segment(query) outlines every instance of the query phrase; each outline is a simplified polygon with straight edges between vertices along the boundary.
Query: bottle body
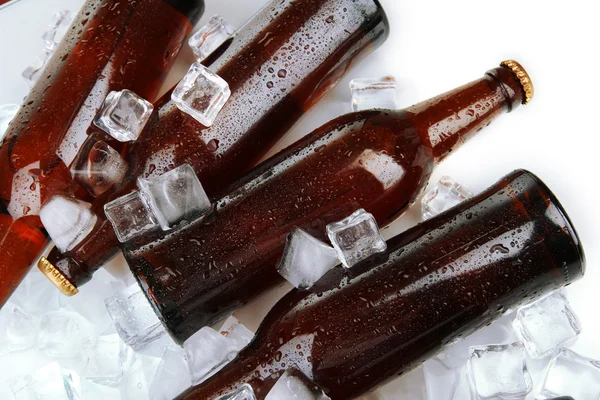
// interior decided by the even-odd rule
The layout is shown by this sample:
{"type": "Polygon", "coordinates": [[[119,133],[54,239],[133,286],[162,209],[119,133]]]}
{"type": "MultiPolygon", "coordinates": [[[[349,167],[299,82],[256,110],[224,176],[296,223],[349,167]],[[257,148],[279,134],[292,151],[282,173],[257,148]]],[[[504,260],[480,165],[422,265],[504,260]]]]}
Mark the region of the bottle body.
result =
{"type": "Polygon", "coordinates": [[[308,109],[341,78],[355,60],[377,48],[387,38],[388,28],[385,13],[376,0],[307,0],[291,2],[274,1],[269,3],[240,30],[218,57],[212,61],[209,68],[229,83],[231,95],[212,127],[205,127],[177,108],[167,95],[158,104],[154,119],[127,152],[127,158],[130,168],[127,181],[98,198],[92,206],[100,221],[95,229],[75,248],[63,256],[54,249],[48,259],[72,283],[77,286],[88,280],[92,273],[120,249],[111,225],[104,217],[104,204],[135,189],[135,178],[155,177],[184,163],[190,164],[198,175],[208,195],[213,199],[246,170],[259,160],[308,109]]]}
{"type": "Polygon", "coordinates": [[[192,1],[183,9],[190,14],[180,12],[177,4],[163,0],[144,0],[128,2],[109,0],[89,0],[85,4],[39,80],[10,126],[0,149],[0,198],[3,205],[0,215],[0,252],[2,256],[0,263],[0,306],[5,301],[48,242],[39,218],[39,212],[44,203],[55,194],[73,195],[84,199],[90,196],[73,180],[69,168],[88,134],[98,130],[90,126],[106,95],[113,90],[130,89],[146,99],[155,100],[161,85],[178,52],[204,7],[203,0],[192,1]]]}
{"type": "Polygon", "coordinates": [[[258,399],[263,399],[284,370],[294,365],[325,390],[331,398],[344,400],[356,397],[397,376],[409,371],[436,354],[454,339],[465,336],[490,323],[507,311],[579,279],[584,274],[584,255],[576,233],[565,212],[550,190],[536,177],[527,171],[515,171],[486,191],[470,200],[389,240],[387,252],[367,260],[348,270],[339,266],[332,270],[309,291],[294,290],[278,302],[263,321],[253,341],[226,367],[206,382],[180,395],[179,399],[215,399],[245,383],[252,385],[258,399]]]}
{"type": "Polygon", "coordinates": [[[467,136],[507,109],[513,98],[505,97],[507,89],[513,90],[514,98],[519,99],[522,94],[510,71],[499,68],[492,71],[506,81],[501,84],[487,76],[450,93],[403,111],[376,110],[349,114],[335,119],[262,164],[234,185],[235,189],[217,202],[213,218],[198,221],[155,240],[127,243],[123,248],[129,265],[175,340],[182,342],[205,325],[209,325],[281,280],[276,268],[284,248],[287,234],[295,225],[326,241],[325,226],[343,218],[360,208],[372,213],[380,226],[386,225],[407,208],[425,186],[436,160],[435,154],[444,141],[432,146],[430,132],[438,120],[446,120],[446,114],[465,109],[483,100],[491,105],[466,124],[459,121],[446,127],[445,139],[459,141],[461,136],[467,136]]]}

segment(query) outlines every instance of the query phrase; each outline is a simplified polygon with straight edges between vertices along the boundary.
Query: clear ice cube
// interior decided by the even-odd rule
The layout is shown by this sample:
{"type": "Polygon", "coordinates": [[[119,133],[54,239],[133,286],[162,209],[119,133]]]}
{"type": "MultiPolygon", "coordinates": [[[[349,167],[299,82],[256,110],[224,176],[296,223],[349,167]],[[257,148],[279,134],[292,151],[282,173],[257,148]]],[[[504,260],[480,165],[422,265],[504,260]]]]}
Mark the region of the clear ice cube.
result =
{"type": "Polygon", "coordinates": [[[596,400],[600,399],[600,361],[591,359],[581,356],[570,350],[562,348],[559,352],[551,361],[543,384],[542,393],[546,398],[561,396],[570,396],[578,400],[596,400]]]}
{"type": "Polygon", "coordinates": [[[41,317],[50,312],[60,309],[59,299],[60,293],[53,284],[49,281],[47,277],[40,272],[38,268],[32,268],[25,278],[18,287],[10,298],[10,301],[22,309],[27,314],[33,317],[41,317]]]}
{"type": "Polygon", "coordinates": [[[81,385],[81,400],[121,400],[121,396],[120,391],[116,388],[98,384],[86,379],[83,379],[81,385]]]}
{"type": "Polygon", "coordinates": [[[124,243],[134,238],[159,228],[159,224],[157,218],[150,209],[145,197],[140,191],[136,191],[118,198],[104,205],[105,215],[112,225],[116,235],[120,242],[124,243]]]}
{"type": "Polygon", "coordinates": [[[37,336],[39,329],[39,320],[29,315],[19,307],[8,301],[0,310],[0,356],[13,352],[27,349],[34,346],[37,341],[37,336]]]}
{"type": "Polygon", "coordinates": [[[62,10],[56,12],[53,14],[47,30],[42,37],[45,43],[47,48],[52,50],[56,49],[65,35],[71,24],[74,18],[73,14],[68,10],[62,10]]]}
{"type": "Polygon", "coordinates": [[[44,48],[38,56],[31,65],[27,66],[22,72],[22,76],[32,88],[37,81],[38,81],[54,52],[53,49],[44,48]]]}
{"type": "Polygon", "coordinates": [[[133,141],[137,140],[151,116],[153,111],[153,105],[133,92],[128,90],[113,91],[108,94],[99,113],[94,120],[94,124],[101,129],[117,140],[123,142],[133,141]]]}
{"type": "Polygon", "coordinates": [[[212,126],[219,113],[231,95],[231,91],[227,82],[204,66],[199,63],[194,63],[190,68],[188,72],[173,91],[171,99],[181,111],[189,115],[206,127],[212,126]]]}
{"type": "Polygon", "coordinates": [[[106,307],[110,316],[121,339],[135,350],[138,351],[166,335],[166,331],[160,322],[152,307],[137,283],[130,286],[113,296],[105,300],[106,307]]]}
{"type": "Polygon", "coordinates": [[[207,213],[211,208],[211,203],[203,188],[201,183],[193,169],[189,164],[184,164],[153,179],[138,179],[138,186],[150,209],[158,221],[163,230],[169,230],[182,221],[190,221],[207,213]]]}
{"type": "Polygon", "coordinates": [[[219,15],[214,15],[207,24],[202,27],[190,37],[188,43],[198,60],[199,61],[203,61],[235,34],[235,29],[219,15]]]}
{"type": "Polygon", "coordinates": [[[266,396],[264,400],[286,400],[290,399],[301,400],[331,400],[323,391],[320,387],[312,382],[300,371],[293,367],[285,372],[278,380],[266,396]]]}
{"type": "Polygon", "coordinates": [[[429,399],[425,377],[424,369],[420,367],[378,389],[378,400],[425,400],[429,399]]]}
{"type": "Polygon", "coordinates": [[[373,78],[355,79],[350,82],[350,86],[352,97],[352,111],[359,111],[373,109],[390,109],[394,110],[397,108],[396,101],[396,79],[390,75],[382,78],[373,78]]]}
{"type": "Polygon", "coordinates": [[[149,390],[150,400],[170,400],[174,398],[180,393],[192,385],[191,378],[187,362],[185,351],[180,347],[176,345],[171,345],[165,350],[155,376],[149,390]]]}
{"type": "Polygon", "coordinates": [[[151,382],[153,381],[161,361],[161,359],[159,358],[147,356],[137,356],[132,366],[126,372],[121,381],[120,386],[121,398],[124,400],[149,400],[149,391],[151,382]]]}
{"type": "Polygon", "coordinates": [[[199,331],[185,341],[183,346],[186,352],[193,385],[199,384],[217,372],[236,356],[239,349],[235,348],[234,343],[210,327],[204,327],[199,331]]]}
{"type": "Polygon", "coordinates": [[[233,347],[239,351],[248,345],[254,337],[254,333],[244,326],[236,317],[230,316],[223,324],[220,329],[220,334],[225,337],[229,340],[233,347]]]}
{"type": "Polygon", "coordinates": [[[475,392],[483,399],[490,399],[496,397],[512,397],[525,396],[531,391],[533,386],[532,379],[527,369],[525,348],[521,342],[505,345],[493,345],[470,348],[470,358],[467,366],[469,376],[475,392]]]}
{"type": "Polygon", "coordinates": [[[472,196],[471,192],[447,176],[443,176],[440,180],[430,191],[425,194],[422,200],[422,215],[425,220],[429,219],[459,204],[472,196]]]}
{"type": "Polygon", "coordinates": [[[101,385],[112,386],[118,385],[123,375],[133,360],[133,354],[132,349],[123,342],[118,334],[110,334],[99,337],[90,353],[89,360],[83,371],[83,377],[101,385]]]}
{"type": "Polygon", "coordinates": [[[92,326],[84,317],[74,312],[61,309],[44,315],[40,323],[40,330],[38,336],[38,347],[47,357],[60,363],[60,365],[79,372],[86,364],[97,339],[92,326]]]}
{"type": "Polygon", "coordinates": [[[383,252],[387,249],[387,244],[381,236],[376,221],[372,214],[368,213],[364,209],[360,209],[348,217],[338,222],[327,225],[326,229],[330,240],[338,254],[338,257],[346,268],[350,268],[369,257],[375,254],[383,252]]]}
{"type": "Polygon", "coordinates": [[[76,400],[80,399],[81,387],[81,383],[78,375],[71,371],[63,369],[57,363],[53,362],[38,370],[31,374],[10,381],[10,386],[16,400],[76,400]]]}
{"type": "Polygon", "coordinates": [[[98,139],[97,135],[92,134],[85,141],[73,162],[70,169],[71,174],[74,179],[92,195],[96,197],[101,195],[113,186],[122,182],[128,170],[128,165],[118,152],[104,141],[98,139]]]}
{"type": "Polygon", "coordinates": [[[60,195],[55,195],[43,205],[40,211],[40,218],[49,235],[52,239],[56,247],[62,252],[66,252],[72,249],[92,231],[97,220],[97,216],[91,211],[91,204],[80,200],[60,195]]]}
{"type": "Polygon", "coordinates": [[[10,123],[14,118],[19,110],[19,106],[15,104],[7,104],[0,106],[0,141],[2,140],[7,130],[10,123]]]}
{"type": "Polygon", "coordinates": [[[311,235],[298,227],[294,227],[288,235],[285,250],[282,258],[277,269],[280,275],[281,275],[296,288],[305,289],[312,287],[317,281],[331,269],[339,263],[337,252],[330,246],[315,238],[311,235]]]}
{"type": "Polygon", "coordinates": [[[232,392],[220,397],[216,400],[257,400],[252,387],[248,384],[242,384],[239,388],[232,392]]]}
{"type": "Polygon", "coordinates": [[[567,299],[561,290],[530,305],[523,307],[518,310],[516,319],[513,323],[515,330],[524,343],[525,347],[532,358],[539,359],[553,354],[561,347],[574,341],[581,332],[581,326],[567,299]]]}

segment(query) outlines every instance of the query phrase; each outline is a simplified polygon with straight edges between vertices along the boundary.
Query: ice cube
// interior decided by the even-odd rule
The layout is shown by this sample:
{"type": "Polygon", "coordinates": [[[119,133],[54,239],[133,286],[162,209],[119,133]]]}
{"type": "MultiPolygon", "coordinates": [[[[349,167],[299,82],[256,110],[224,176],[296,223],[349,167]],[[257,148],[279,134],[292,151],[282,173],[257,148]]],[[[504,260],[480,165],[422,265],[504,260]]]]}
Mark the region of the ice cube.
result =
{"type": "Polygon", "coordinates": [[[278,380],[266,396],[264,400],[287,400],[291,399],[298,400],[332,400],[327,396],[326,396],[322,389],[308,378],[300,371],[293,367],[285,372],[278,380]]]}
{"type": "Polygon", "coordinates": [[[198,60],[199,61],[203,61],[235,34],[235,29],[219,15],[214,15],[207,24],[202,27],[194,34],[189,39],[188,43],[198,60]]]}
{"type": "Polygon", "coordinates": [[[150,400],[170,400],[174,398],[180,393],[192,385],[190,373],[185,352],[182,348],[176,345],[170,345],[165,351],[149,390],[150,400]]]}
{"type": "Polygon", "coordinates": [[[382,78],[373,78],[355,79],[350,82],[350,86],[352,97],[352,111],[359,111],[373,109],[390,109],[394,110],[397,108],[396,101],[396,79],[390,75],[382,78]]]}
{"type": "Polygon", "coordinates": [[[33,317],[41,317],[48,313],[59,309],[59,299],[60,293],[52,283],[37,268],[33,268],[27,275],[10,298],[10,301],[22,309],[27,314],[33,317]]]}
{"type": "Polygon", "coordinates": [[[425,194],[422,200],[422,215],[424,220],[429,219],[459,204],[472,196],[471,192],[447,176],[443,176],[440,180],[430,191],[425,194]]]}
{"type": "Polygon", "coordinates": [[[0,310],[0,356],[16,351],[24,350],[33,346],[36,344],[39,327],[39,320],[25,313],[20,307],[8,302],[0,310]]]}
{"type": "Polygon", "coordinates": [[[52,50],[56,49],[65,35],[72,22],[74,18],[73,14],[68,10],[62,10],[54,13],[48,26],[48,30],[43,34],[42,38],[45,43],[47,48],[52,50]]]}
{"type": "Polygon", "coordinates": [[[63,369],[56,363],[51,363],[33,373],[20,378],[10,380],[10,386],[16,400],[76,400],[80,399],[81,389],[81,383],[77,374],[71,371],[63,369]]]}
{"type": "Polygon", "coordinates": [[[199,384],[217,372],[236,356],[239,349],[234,348],[234,343],[210,327],[204,327],[199,331],[185,341],[183,346],[186,352],[193,385],[199,384]]]}
{"type": "Polygon", "coordinates": [[[553,354],[561,347],[575,340],[581,332],[581,327],[579,322],[563,292],[559,291],[532,304],[518,310],[516,319],[513,323],[515,330],[520,337],[531,357],[535,359],[540,359],[553,354]]]}
{"type": "Polygon", "coordinates": [[[150,384],[153,381],[160,364],[161,359],[159,358],[147,356],[137,356],[137,357],[133,364],[125,374],[122,379],[120,385],[121,398],[124,400],[148,400],[150,384]]]}
{"type": "Polygon", "coordinates": [[[91,134],[86,140],[77,154],[71,166],[70,171],[73,178],[92,195],[96,197],[101,195],[113,186],[121,183],[127,172],[128,168],[127,162],[122,158],[120,154],[103,140],[99,140],[98,135],[91,134]]]}
{"type": "Polygon", "coordinates": [[[27,82],[32,88],[37,81],[38,81],[55,50],[53,49],[44,48],[32,64],[26,67],[22,72],[22,76],[27,82]]]}
{"type": "Polygon", "coordinates": [[[289,282],[297,288],[304,289],[312,287],[318,280],[337,264],[339,264],[337,253],[334,249],[298,227],[294,227],[288,235],[285,250],[282,258],[277,269],[279,273],[289,282]]]}
{"type": "Polygon", "coordinates": [[[150,344],[166,335],[166,331],[160,322],[152,307],[137,283],[130,286],[113,296],[105,300],[107,310],[115,325],[117,332],[123,341],[137,351],[142,349],[150,344]]]}
{"type": "Polygon", "coordinates": [[[92,325],[82,316],[74,312],[63,310],[58,310],[47,314],[43,317],[40,323],[40,330],[38,336],[38,347],[47,357],[58,362],[63,366],[76,371],[80,371],[88,361],[91,350],[95,346],[96,337],[94,333],[92,325]]]}
{"type": "Polygon", "coordinates": [[[163,230],[169,230],[182,221],[190,221],[207,213],[211,208],[211,204],[193,168],[188,164],[184,164],[153,179],[138,179],[138,185],[146,203],[158,221],[163,230]]]}
{"type": "Polygon", "coordinates": [[[82,241],[92,230],[96,224],[97,218],[95,214],[90,210],[91,204],[80,200],[60,195],[55,195],[46,202],[40,211],[40,218],[49,235],[52,239],[56,247],[63,253],[69,251],[82,241]]]}
{"type": "Polygon", "coordinates": [[[105,216],[112,224],[117,237],[120,242],[124,243],[134,238],[159,228],[158,220],[147,204],[146,199],[139,190],[118,198],[104,205],[105,216]]]}
{"type": "Polygon", "coordinates": [[[171,99],[181,111],[189,115],[206,127],[212,126],[219,113],[231,95],[230,89],[228,83],[213,72],[199,63],[194,63],[172,93],[171,99]]]}
{"type": "Polygon", "coordinates": [[[86,379],[83,379],[81,385],[82,386],[81,393],[81,400],[120,400],[121,396],[120,391],[116,388],[106,386],[98,384],[86,379]]]}
{"type": "Polygon", "coordinates": [[[470,358],[467,366],[470,379],[474,390],[481,398],[486,399],[497,397],[511,397],[526,396],[532,389],[533,383],[526,364],[526,351],[521,341],[506,345],[494,345],[475,347],[470,348],[470,358]]]}
{"type": "Polygon", "coordinates": [[[83,371],[83,376],[88,379],[101,385],[112,386],[118,385],[124,373],[133,361],[133,353],[130,347],[125,344],[121,339],[118,334],[111,334],[99,337],[93,349],[91,350],[89,360],[83,371]]]}
{"type": "Polygon", "coordinates": [[[0,141],[2,140],[7,130],[10,123],[13,119],[19,110],[19,106],[15,104],[8,104],[0,106],[0,141]]]}
{"type": "Polygon", "coordinates": [[[15,400],[14,394],[12,390],[8,381],[0,381],[0,399],[5,400],[15,400]]]}
{"type": "Polygon", "coordinates": [[[239,388],[232,392],[226,395],[220,397],[216,400],[257,400],[252,387],[248,384],[242,384],[239,388]]]}
{"type": "Polygon", "coordinates": [[[424,372],[424,368],[420,367],[382,387],[378,390],[379,400],[428,400],[428,395],[424,372]]]}
{"type": "Polygon", "coordinates": [[[99,113],[94,120],[94,124],[101,129],[117,140],[123,142],[136,141],[153,113],[153,105],[133,92],[128,90],[121,91],[113,91],[108,94],[99,113]]]}
{"type": "Polygon", "coordinates": [[[223,324],[220,329],[221,335],[227,338],[235,349],[237,349],[238,352],[248,345],[254,337],[254,334],[248,329],[234,316],[230,316],[223,324]]]}
{"type": "Polygon", "coordinates": [[[570,396],[575,399],[580,400],[596,400],[600,399],[600,361],[590,359],[582,356],[570,350],[562,348],[559,352],[551,361],[543,384],[542,393],[546,398],[561,396],[570,396]]]}
{"type": "Polygon", "coordinates": [[[387,244],[381,236],[376,221],[372,214],[368,213],[364,209],[360,209],[348,217],[338,222],[327,225],[326,229],[330,240],[338,254],[338,257],[346,268],[350,268],[369,257],[375,254],[383,252],[387,249],[387,244]]]}

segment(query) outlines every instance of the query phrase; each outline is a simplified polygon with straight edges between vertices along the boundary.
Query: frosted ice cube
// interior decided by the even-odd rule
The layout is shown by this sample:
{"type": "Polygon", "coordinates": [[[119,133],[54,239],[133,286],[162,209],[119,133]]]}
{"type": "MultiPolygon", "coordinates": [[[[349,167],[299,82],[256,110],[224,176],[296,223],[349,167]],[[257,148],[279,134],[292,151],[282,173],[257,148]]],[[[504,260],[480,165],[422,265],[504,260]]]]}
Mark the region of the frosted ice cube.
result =
{"type": "Polygon", "coordinates": [[[68,10],[62,10],[54,13],[48,26],[48,30],[43,34],[42,38],[45,43],[47,48],[52,50],[56,49],[65,35],[72,22],[74,18],[73,14],[68,10]]]}
{"type": "Polygon", "coordinates": [[[118,239],[123,243],[134,238],[159,228],[158,219],[150,209],[145,198],[139,190],[118,198],[104,205],[105,215],[112,225],[118,239]]]}
{"type": "Polygon", "coordinates": [[[60,195],[55,195],[43,205],[40,211],[40,218],[49,235],[53,240],[55,245],[62,253],[70,250],[80,243],[92,230],[96,224],[97,218],[95,214],[90,210],[91,204],[80,200],[60,195]]]}
{"type": "Polygon", "coordinates": [[[459,204],[472,196],[471,192],[447,176],[443,176],[440,180],[430,191],[425,194],[422,200],[422,215],[425,220],[429,219],[459,204]]]}
{"type": "Polygon", "coordinates": [[[600,361],[594,360],[581,356],[570,350],[563,348],[551,361],[543,384],[542,393],[546,398],[560,396],[570,396],[578,400],[598,400],[600,397],[600,361]]]}
{"type": "Polygon", "coordinates": [[[376,221],[372,214],[368,213],[364,209],[360,209],[348,217],[338,222],[327,225],[326,229],[330,240],[338,254],[338,257],[346,268],[350,268],[369,257],[375,254],[383,252],[387,249],[387,244],[381,236],[376,221]]]}
{"type": "Polygon", "coordinates": [[[7,130],[10,123],[13,119],[19,110],[19,106],[15,104],[8,104],[0,106],[0,141],[2,140],[7,130]]]}
{"type": "Polygon", "coordinates": [[[528,352],[532,358],[539,359],[555,353],[559,348],[575,340],[581,332],[581,327],[579,322],[563,292],[559,291],[532,304],[519,309],[513,325],[517,333],[523,341],[528,352]]]}
{"type": "Polygon", "coordinates": [[[80,371],[88,361],[91,350],[95,346],[96,336],[94,333],[92,325],[82,316],[74,312],[63,310],[58,310],[47,314],[43,317],[40,323],[40,330],[38,336],[38,348],[48,357],[59,362],[63,367],[67,367],[73,370],[80,371]]]}
{"type": "Polygon", "coordinates": [[[172,93],[171,99],[182,112],[188,114],[206,127],[212,126],[219,113],[231,95],[230,89],[228,83],[220,77],[199,63],[194,63],[172,93]]]}
{"type": "Polygon", "coordinates": [[[266,396],[264,400],[287,400],[291,399],[298,400],[332,400],[327,396],[326,396],[322,389],[308,378],[300,371],[297,369],[292,367],[285,372],[278,380],[266,396]]]}
{"type": "Polygon", "coordinates": [[[120,385],[121,398],[124,400],[148,400],[150,384],[153,381],[161,361],[161,359],[159,358],[147,356],[137,356],[137,357],[133,364],[125,374],[122,379],[120,385]]]}
{"type": "Polygon", "coordinates": [[[0,356],[16,351],[24,350],[33,346],[36,344],[39,327],[39,320],[26,313],[19,307],[8,301],[0,310],[0,356]]]}
{"type": "Polygon", "coordinates": [[[217,372],[236,356],[239,349],[235,348],[234,343],[210,327],[204,327],[199,331],[185,341],[183,346],[186,352],[193,385],[199,384],[217,372]]]}
{"type": "Polygon", "coordinates": [[[288,236],[284,253],[277,269],[279,273],[289,282],[297,288],[304,289],[312,287],[317,281],[331,269],[339,263],[337,252],[331,247],[306,232],[298,227],[294,227],[288,236]]]}
{"type": "Polygon", "coordinates": [[[182,221],[190,221],[203,215],[211,210],[211,204],[193,168],[188,164],[184,164],[153,179],[138,179],[138,185],[147,204],[163,230],[169,230],[182,221]]]}
{"type": "Polygon", "coordinates": [[[91,194],[96,197],[101,195],[113,186],[121,183],[127,172],[128,168],[128,164],[115,149],[102,140],[99,140],[97,135],[90,135],[83,144],[72,164],[70,170],[72,177],[91,194]]]}
{"type": "Polygon", "coordinates": [[[350,86],[352,97],[352,111],[358,111],[372,109],[390,109],[394,110],[397,108],[396,101],[396,79],[390,75],[382,78],[375,78],[355,79],[350,82],[350,86]]]}
{"type": "Polygon", "coordinates": [[[214,15],[207,24],[202,27],[190,37],[188,43],[198,60],[199,61],[203,61],[235,34],[235,29],[219,15],[214,15]]]}
{"type": "Polygon", "coordinates": [[[150,400],[170,400],[174,398],[180,393],[192,385],[191,378],[187,362],[185,351],[180,347],[176,345],[171,345],[165,350],[155,376],[149,389],[150,400]]]}
{"type": "Polygon", "coordinates": [[[248,345],[254,337],[254,333],[247,328],[234,316],[230,316],[223,324],[220,329],[221,335],[225,337],[229,340],[233,347],[239,351],[248,345]]]}
{"type": "Polygon", "coordinates": [[[90,352],[89,360],[83,371],[83,376],[92,381],[102,385],[111,386],[118,385],[124,373],[131,363],[133,359],[133,353],[130,347],[125,344],[121,339],[118,334],[112,334],[99,337],[94,347],[90,352]]]}
{"type": "Polygon", "coordinates": [[[44,48],[39,55],[31,65],[27,66],[23,72],[22,71],[22,76],[32,88],[39,79],[48,63],[54,52],[54,49],[44,48]]]}
{"type": "Polygon", "coordinates": [[[521,341],[506,345],[494,345],[470,348],[470,360],[467,365],[469,376],[474,390],[481,398],[486,399],[497,397],[511,397],[524,396],[531,392],[533,385],[526,363],[526,351],[521,341]]]}
{"type": "Polygon", "coordinates": [[[101,129],[117,140],[123,142],[127,142],[137,140],[151,116],[153,111],[153,105],[133,92],[128,90],[113,91],[108,94],[99,113],[94,120],[94,124],[101,129]]]}
{"type": "Polygon", "coordinates": [[[216,400],[257,400],[252,387],[248,384],[242,384],[239,388],[232,392],[226,395],[220,397],[216,400]]]}
{"type": "Polygon", "coordinates": [[[121,396],[120,391],[116,388],[106,386],[98,384],[86,379],[83,379],[81,385],[82,386],[81,393],[81,400],[120,400],[121,396]]]}
{"type": "Polygon", "coordinates": [[[105,300],[107,310],[115,325],[117,332],[123,341],[137,351],[145,347],[166,335],[166,331],[160,322],[152,307],[137,283],[130,286],[113,296],[105,300]]]}
{"type": "Polygon", "coordinates": [[[21,378],[11,380],[10,385],[14,395],[15,400],[79,400],[81,391],[81,383],[77,374],[62,368],[56,363],[51,363],[33,373],[21,378]]]}

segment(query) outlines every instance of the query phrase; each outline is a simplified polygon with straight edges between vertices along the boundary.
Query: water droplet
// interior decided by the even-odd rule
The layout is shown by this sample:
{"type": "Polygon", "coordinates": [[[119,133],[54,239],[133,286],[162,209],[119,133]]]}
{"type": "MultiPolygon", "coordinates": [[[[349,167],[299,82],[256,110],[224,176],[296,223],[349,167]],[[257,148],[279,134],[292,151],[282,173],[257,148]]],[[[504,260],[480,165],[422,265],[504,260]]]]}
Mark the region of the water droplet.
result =
{"type": "Polygon", "coordinates": [[[287,71],[284,69],[280,69],[278,72],[278,76],[281,78],[285,78],[287,75],[287,71]]]}
{"type": "Polygon", "coordinates": [[[490,253],[498,253],[507,254],[511,251],[508,248],[501,244],[496,244],[490,248],[490,253]]]}
{"type": "Polygon", "coordinates": [[[219,148],[219,140],[215,139],[211,139],[207,144],[207,149],[212,152],[214,152],[218,150],[219,148]]]}
{"type": "Polygon", "coordinates": [[[273,88],[274,85],[272,81],[268,81],[270,82],[267,82],[267,87],[269,88],[273,88]]]}
{"type": "Polygon", "coordinates": [[[328,23],[333,23],[335,21],[334,16],[335,15],[330,15],[325,21],[328,23]]]}

